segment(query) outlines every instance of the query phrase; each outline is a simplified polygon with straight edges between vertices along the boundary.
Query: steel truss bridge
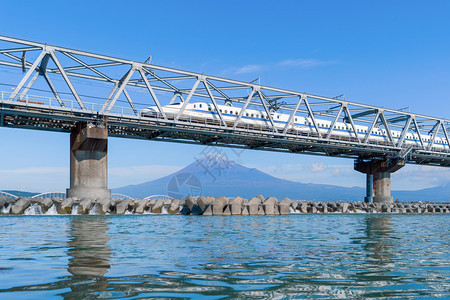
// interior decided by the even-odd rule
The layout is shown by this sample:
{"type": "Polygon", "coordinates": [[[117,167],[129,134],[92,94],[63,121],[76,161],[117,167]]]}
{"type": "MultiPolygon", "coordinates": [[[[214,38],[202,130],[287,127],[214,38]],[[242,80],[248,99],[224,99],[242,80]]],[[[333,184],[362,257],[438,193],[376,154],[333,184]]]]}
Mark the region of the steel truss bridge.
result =
{"type": "Polygon", "coordinates": [[[405,111],[367,105],[331,98],[212,76],[155,65],[150,63],[133,61],[8,37],[0,35],[0,71],[8,75],[1,80],[0,105],[0,126],[55,131],[70,132],[80,121],[107,125],[109,136],[222,146],[226,146],[275,151],[344,157],[356,159],[391,158],[400,158],[409,163],[450,166],[449,132],[450,120],[431,117],[405,111]],[[187,104],[201,101],[213,105],[218,113],[219,119],[200,120],[182,115],[187,104]],[[247,108],[265,111],[269,122],[269,126],[244,125],[240,122],[247,108]],[[218,104],[242,108],[234,123],[226,122],[218,104]],[[310,118],[312,130],[308,132],[300,131],[293,127],[293,122],[296,117],[310,118]],[[270,114],[272,110],[291,115],[283,128],[276,126],[270,114]],[[333,135],[338,122],[344,123],[354,133],[346,138],[333,135]],[[175,102],[182,102],[178,114],[165,114],[161,107],[175,102]],[[405,142],[408,135],[419,134],[421,144],[413,147],[405,142]],[[142,115],[141,110],[149,106],[156,106],[159,112],[152,115],[142,115]],[[380,130],[385,130],[386,141],[376,142],[371,139],[380,130]],[[319,130],[322,119],[331,122],[324,133],[319,130]],[[357,125],[368,127],[367,132],[357,132],[357,125]],[[436,141],[439,137],[444,147],[436,147],[436,141]],[[393,131],[402,132],[395,137],[393,131]]]}

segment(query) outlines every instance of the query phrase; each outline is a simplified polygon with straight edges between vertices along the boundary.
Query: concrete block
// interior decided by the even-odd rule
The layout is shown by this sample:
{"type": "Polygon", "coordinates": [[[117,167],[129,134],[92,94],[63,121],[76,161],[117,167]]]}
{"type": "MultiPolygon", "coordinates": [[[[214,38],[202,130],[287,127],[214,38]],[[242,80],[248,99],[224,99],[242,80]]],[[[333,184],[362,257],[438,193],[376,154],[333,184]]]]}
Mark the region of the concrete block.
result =
{"type": "Polygon", "coordinates": [[[92,200],[88,198],[83,198],[80,202],[78,208],[78,214],[88,214],[90,209],[92,205],[92,200]]]}
{"type": "Polygon", "coordinates": [[[231,214],[230,206],[228,203],[225,207],[224,211],[223,212],[223,216],[230,216],[231,214]]]}
{"type": "Polygon", "coordinates": [[[185,198],[185,203],[188,207],[191,212],[192,210],[194,205],[197,204],[197,198],[192,196],[187,196],[189,197],[185,198]]]}
{"type": "Polygon", "coordinates": [[[184,204],[180,207],[182,207],[180,211],[180,214],[187,215],[188,215],[192,212],[191,211],[188,206],[187,204],[184,204]]]}
{"type": "Polygon", "coordinates": [[[68,198],[66,198],[58,207],[57,205],[57,210],[58,214],[70,214],[71,212],[72,207],[74,202],[72,198],[70,197],[68,198]]]}
{"type": "Polygon", "coordinates": [[[15,214],[16,215],[21,214],[28,208],[31,203],[31,198],[21,197],[17,199],[17,200],[12,206],[10,212],[11,214],[15,214]]]}
{"type": "Polygon", "coordinates": [[[141,199],[138,203],[138,205],[136,207],[134,212],[137,214],[142,214],[145,210],[147,207],[147,205],[149,201],[146,199],[141,199]]]}
{"type": "Polygon", "coordinates": [[[208,205],[204,212],[203,213],[204,216],[212,216],[213,214],[212,209],[212,205],[208,205]]]}
{"type": "Polygon", "coordinates": [[[181,201],[177,199],[173,199],[169,207],[168,212],[170,214],[176,214],[178,213],[180,209],[180,205],[181,201]]]}
{"type": "Polygon", "coordinates": [[[262,205],[260,205],[258,210],[257,215],[265,215],[265,213],[262,205]]]}
{"type": "Polygon", "coordinates": [[[206,210],[207,206],[211,205],[212,204],[214,199],[213,198],[209,198],[202,196],[200,196],[197,201],[197,205],[198,205],[202,213],[206,210]]]}
{"type": "Polygon", "coordinates": [[[225,207],[228,203],[228,198],[222,196],[215,198],[212,204],[213,205],[212,209],[213,211],[213,215],[223,215],[223,214],[225,207]]]}
{"type": "Polygon", "coordinates": [[[300,205],[300,212],[303,213],[308,213],[308,204],[306,202],[302,202],[300,205]]]}
{"type": "Polygon", "coordinates": [[[163,205],[164,207],[165,200],[163,199],[157,199],[156,203],[151,207],[151,212],[156,214],[160,214],[162,211],[163,205]]]}
{"type": "Polygon", "coordinates": [[[238,196],[237,196],[230,202],[231,210],[231,214],[234,215],[241,215],[243,207],[244,199],[238,196]]]}
{"type": "Polygon", "coordinates": [[[115,209],[115,213],[118,214],[124,214],[128,209],[129,205],[131,201],[128,199],[123,199],[118,203],[116,204],[115,209]]]}
{"type": "Polygon", "coordinates": [[[265,214],[266,215],[278,215],[279,213],[277,207],[278,201],[277,199],[273,197],[269,197],[264,201],[263,206],[265,214]]]}
{"type": "Polygon", "coordinates": [[[281,203],[278,207],[279,213],[281,215],[289,215],[290,211],[289,212],[290,205],[281,205],[281,203]]]}

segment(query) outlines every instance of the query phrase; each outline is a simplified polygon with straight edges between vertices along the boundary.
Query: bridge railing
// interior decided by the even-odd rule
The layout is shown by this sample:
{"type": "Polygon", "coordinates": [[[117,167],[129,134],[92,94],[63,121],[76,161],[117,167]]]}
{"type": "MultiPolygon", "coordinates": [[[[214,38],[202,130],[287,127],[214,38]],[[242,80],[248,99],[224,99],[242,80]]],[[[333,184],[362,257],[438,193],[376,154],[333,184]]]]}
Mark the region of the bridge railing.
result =
{"type": "Polygon", "coordinates": [[[135,199],[127,195],[116,193],[111,193],[111,198],[114,199],[124,199],[133,200],[135,199]]]}
{"type": "Polygon", "coordinates": [[[16,199],[19,197],[15,195],[13,195],[13,194],[1,191],[0,192],[0,197],[2,197],[2,196],[14,199],[16,199]]]}
{"type": "Polygon", "coordinates": [[[46,192],[44,193],[38,194],[31,197],[32,198],[60,198],[65,199],[66,197],[66,193],[62,192],[46,192]]]}

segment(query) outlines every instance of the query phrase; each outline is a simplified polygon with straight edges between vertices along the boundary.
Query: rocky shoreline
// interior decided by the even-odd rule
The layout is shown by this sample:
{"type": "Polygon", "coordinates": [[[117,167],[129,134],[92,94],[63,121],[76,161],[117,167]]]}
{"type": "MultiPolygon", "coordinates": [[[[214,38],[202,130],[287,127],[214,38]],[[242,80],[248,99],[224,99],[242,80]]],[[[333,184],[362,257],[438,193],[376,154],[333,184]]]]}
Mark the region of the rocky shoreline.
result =
{"type": "Polygon", "coordinates": [[[77,215],[88,214],[103,215],[140,214],[174,214],[216,216],[239,215],[285,215],[297,213],[417,213],[450,213],[450,203],[405,203],[381,204],[358,202],[327,202],[293,201],[287,198],[280,201],[273,197],[265,198],[259,195],[248,200],[238,196],[233,198],[223,197],[194,197],[190,196],[182,200],[174,199],[103,199],[51,198],[33,198],[21,197],[15,200],[7,197],[0,197],[0,215],[63,215],[72,214],[77,215]]]}

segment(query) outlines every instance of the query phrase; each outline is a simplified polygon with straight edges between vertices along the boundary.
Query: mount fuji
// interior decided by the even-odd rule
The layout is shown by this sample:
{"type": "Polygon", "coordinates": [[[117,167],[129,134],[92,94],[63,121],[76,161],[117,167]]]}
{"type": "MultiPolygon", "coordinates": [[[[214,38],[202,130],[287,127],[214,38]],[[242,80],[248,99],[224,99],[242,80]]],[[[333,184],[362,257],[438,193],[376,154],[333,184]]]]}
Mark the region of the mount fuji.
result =
{"type": "MultiPolygon", "coordinates": [[[[272,196],[281,199],[288,197],[294,200],[323,201],[362,201],[365,195],[365,189],[360,187],[349,188],[322,184],[306,184],[277,178],[253,168],[249,168],[229,160],[225,157],[216,153],[210,153],[173,174],[154,180],[135,185],[131,185],[113,189],[113,192],[123,194],[137,198],[142,198],[152,195],[168,195],[175,198],[182,199],[190,195],[195,196],[224,196],[229,197],[240,196],[248,199],[262,193],[264,197],[272,196]]],[[[416,191],[392,191],[392,196],[396,199],[409,202],[413,201],[450,202],[450,184],[416,191]]]]}
{"type": "Polygon", "coordinates": [[[208,154],[175,173],[156,180],[114,189],[113,192],[128,195],[132,197],[142,198],[151,195],[167,195],[177,198],[183,198],[190,195],[197,196],[201,195],[208,196],[225,196],[229,197],[240,196],[244,198],[250,198],[260,194],[266,197],[273,196],[279,199],[286,197],[298,200],[323,201],[359,201],[364,198],[364,188],[348,188],[329,185],[313,184],[305,184],[277,178],[253,168],[248,168],[232,161],[219,154],[213,153],[208,154]]]}

